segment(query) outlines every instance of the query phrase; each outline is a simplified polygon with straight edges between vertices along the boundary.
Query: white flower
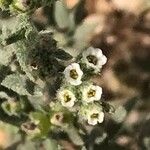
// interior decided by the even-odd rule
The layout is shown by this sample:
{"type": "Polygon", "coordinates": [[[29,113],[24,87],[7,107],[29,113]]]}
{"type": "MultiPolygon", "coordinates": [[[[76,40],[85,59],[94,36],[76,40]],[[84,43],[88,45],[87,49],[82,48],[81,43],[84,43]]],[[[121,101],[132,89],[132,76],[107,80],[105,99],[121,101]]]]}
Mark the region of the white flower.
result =
{"type": "Polygon", "coordinates": [[[74,93],[67,89],[61,89],[57,92],[57,96],[58,100],[60,100],[62,105],[65,107],[73,107],[74,104],[76,100],[76,98],[74,94],[74,93]]]}
{"type": "Polygon", "coordinates": [[[83,73],[81,69],[79,64],[77,63],[73,63],[67,67],[66,68],[64,71],[65,77],[67,82],[69,82],[71,84],[77,86],[75,85],[80,85],[82,83],[81,79],[83,75],[83,73]]]}
{"type": "Polygon", "coordinates": [[[104,119],[104,112],[93,109],[94,110],[89,110],[87,114],[87,118],[88,124],[92,125],[96,125],[98,123],[102,123],[104,119]]]}
{"type": "Polygon", "coordinates": [[[87,105],[81,105],[79,112],[78,111],[79,117],[80,119],[85,120],[89,123],[88,124],[92,125],[96,125],[98,123],[102,123],[104,120],[104,114],[102,106],[98,104],[92,103],[91,103],[87,105]]]}
{"type": "Polygon", "coordinates": [[[88,103],[95,101],[97,101],[101,99],[102,92],[102,88],[99,86],[93,85],[88,86],[84,87],[83,91],[82,92],[82,100],[88,103]]]}
{"type": "Polygon", "coordinates": [[[87,66],[92,68],[95,69],[96,72],[99,72],[102,67],[107,61],[107,59],[105,55],[103,55],[102,50],[98,48],[89,47],[86,51],[84,51],[82,55],[83,55],[83,60],[86,64],[87,66]]]}

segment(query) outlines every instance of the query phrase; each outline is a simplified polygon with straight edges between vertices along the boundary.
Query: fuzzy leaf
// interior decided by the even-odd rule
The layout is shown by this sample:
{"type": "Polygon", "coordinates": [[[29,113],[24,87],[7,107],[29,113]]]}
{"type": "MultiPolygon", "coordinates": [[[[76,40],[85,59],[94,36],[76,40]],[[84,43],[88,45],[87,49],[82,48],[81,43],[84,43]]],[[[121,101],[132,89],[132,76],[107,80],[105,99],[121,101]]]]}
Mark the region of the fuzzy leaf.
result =
{"type": "Polygon", "coordinates": [[[45,104],[45,101],[43,100],[43,96],[39,96],[35,95],[33,96],[28,96],[28,99],[32,105],[36,110],[42,110],[42,106],[46,105],[45,104]]]}
{"type": "Polygon", "coordinates": [[[78,48],[78,51],[84,49],[87,45],[89,41],[89,38],[93,32],[93,31],[96,27],[98,24],[98,22],[94,22],[90,23],[86,21],[84,22],[77,28],[75,33],[74,35],[75,45],[74,45],[77,50],[78,48]]]}
{"type": "Polygon", "coordinates": [[[63,128],[66,133],[67,131],[67,133],[69,137],[75,145],[83,145],[84,144],[82,139],[79,134],[77,129],[73,126],[69,126],[69,127],[66,128],[66,127],[63,128]]]}
{"type": "Polygon", "coordinates": [[[0,94],[0,98],[5,99],[9,99],[10,98],[6,93],[1,91],[0,94]]]}
{"type": "Polygon", "coordinates": [[[26,48],[25,44],[23,42],[19,42],[18,44],[17,42],[17,52],[16,53],[17,59],[22,69],[26,74],[28,78],[32,81],[36,81],[35,80],[32,74],[31,75],[31,71],[26,62],[27,62],[28,50],[26,48]]]}
{"type": "Polygon", "coordinates": [[[68,28],[69,24],[69,19],[68,21],[69,15],[68,10],[67,9],[62,1],[57,1],[55,5],[55,13],[54,11],[55,15],[54,13],[55,17],[55,20],[59,28],[64,29],[68,28]]]}
{"type": "Polygon", "coordinates": [[[81,150],[87,150],[87,149],[84,145],[81,150]]]}
{"type": "Polygon", "coordinates": [[[68,60],[72,59],[72,56],[68,53],[61,49],[59,49],[53,53],[53,56],[59,59],[64,60],[68,60]]]}
{"type": "Polygon", "coordinates": [[[11,59],[13,55],[14,50],[12,46],[8,46],[6,47],[2,50],[0,50],[0,64],[7,66],[11,61],[11,59]]]}
{"type": "Polygon", "coordinates": [[[112,116],[115,121],[119,123],[123,121],[127,114],[127,112],[124,107],[121,106],[119,107],[115,110],[115,112],[112,116]]]}
{"type": "Polygon", "coordinates": [[[150,137],[146,137],[142,140],[144,141],[144,146],[145,146],[147,150],[150,148],[150,137]]]}
{"type": "Polygon", "coordinates": [[[30,95],[30,93],[26,90],[25,86],[26,88],[26,77],[22,75],[16,74],[10,74],[12,75],[8,75],[2,82],[1,85],[6,86],[4,87],[8,87],[7,88],[12,90],[20,95],[30,95]]]}
{"type": "Polygon", "coordinates": [[[9,37],[5,38],[5,45],[7,45],[18,42],[19,41],[24,39],[29,40],[30,43],[34,43],[37,42],[38,37],[38,33],[36,29],[32,24],[30,21],[29,17],[25,14],[22,14],[18,16],[18,19],[16,27],[12,33],[7,36],[9,37]]]}
{"type": "Polygon", "coordinates": [[[51,139],[46,139],[43,143],[43,145],[45,149],[46,150],[50,150],[50,149],[54,150],[58,150],[58,145],[56,141],[51,139]]]}
{"type": "Polygon", "coordinates": [[[99,136],[95,139],[95,143],[98,144],[102,143],[106,138],[107,137],[107,133],[104,132],[101,136],[99,136]]]}
{"type": "Polygon", "coordinates": [[[27,140],[29,141],[22,142],[22,143],[18,145],[17,150],[37,150],[35,144],[35,142],[31,141],[27,140]]]}

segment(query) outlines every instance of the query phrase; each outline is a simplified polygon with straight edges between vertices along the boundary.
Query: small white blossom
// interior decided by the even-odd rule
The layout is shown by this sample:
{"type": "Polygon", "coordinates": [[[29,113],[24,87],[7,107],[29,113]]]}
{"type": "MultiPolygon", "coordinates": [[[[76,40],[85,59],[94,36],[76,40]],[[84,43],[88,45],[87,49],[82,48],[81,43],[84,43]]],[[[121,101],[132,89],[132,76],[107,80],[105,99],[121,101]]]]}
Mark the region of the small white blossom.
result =
{"type": "Polygon", "coordinates": [[[82,100],[88,103],[95,101],[97,101],[101,99],[102,92],[102,88],[100,86],[92,85],[88,85],[90,86],[86,86],[83,88],[82,95],[82,100]]]}
{"type": "Polygon", "coordinates": [[[58,100],[60,100],[62,105],[65,107],[73,107],[75,103],[76,99],[76,98],[73,92],[67,89],[61,89],[57,92],[57,96],[58,100]]]}
{"type": "Polygon", "coordinates": [[[81,78],[82,80],[83,73],[81,69],[79,64],[77,63],[73,63],[67,67],[66,68],[64,71],[65,77],[67,82],[68,82],[72,85],[76,85],[74,86],[79,85],[82,83],[81,78]]]}
{"type": "Polygon", "coordinates": [[[88,111],[87,114],[87,118],[88,124],[92,125],[96,125],[98,123],[102,123],[104,119],[104,112],[93,109],[93,110],[88,111]]]}
{"type": "Polygon", "coordinates": [[[87,66],[92,68],[97,72],[99,72],[102,67],[107,61],[107,59],[105,55],[103,55],[102,50],[98,48],[89,47],[86,51],[84,51],[82,55],[83,55],[83,59],[84,63],[86,63],[87,66]]]}
{"type": "Polygon", "coordinates": [[[93,103],[91,103],[87,105],[81,105],[79,112],[78,111],[81,120],[84,120],[88,122],[88,124],[93,125],[97,125],[95,124],[102,123],[104,120],[104,113],[101,105],[93,103]]]}

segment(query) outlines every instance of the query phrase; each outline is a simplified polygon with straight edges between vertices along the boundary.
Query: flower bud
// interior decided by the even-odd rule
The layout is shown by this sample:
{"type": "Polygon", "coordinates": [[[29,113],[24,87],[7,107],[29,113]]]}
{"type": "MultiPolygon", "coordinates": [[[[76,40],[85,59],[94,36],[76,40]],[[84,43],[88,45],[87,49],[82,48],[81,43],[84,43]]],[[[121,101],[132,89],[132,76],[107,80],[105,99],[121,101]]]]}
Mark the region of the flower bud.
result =
{"type": "Polygon", "coordinates": [[[59,112],[61,111],[57,112],[54,112],[50,119],[51,124],[62,127],[65,127],[72,122],[72,118],[71,114],[67,112],[61,112],[63,111],[59,112]]]}
{"type": "Polygon", "coordinates": [[[23,108],[23,106],[20,101],[16,101],[11,99],[10,100],[3,102],[2,105],[3,110],[10,116],[14,115],[17,116],[18,116],[21,111],[23,108]]]}
{"type": "Polygon", "coordinates": [[[29,134],[29,137],[33,138],[39,135],[41,132],[39,128],[37,123],[29,121],[30,122],[26,122],[21,125],[21,127],[22,131],[24,131],[28,136],[29,134]]]}
{"type": "Polygon", "coordinates": [[[64,114],[61,112],[56,112],[58,113],[54,113],[50,120],[50,122],[54,125],[58,126],[62,126],[64,123],[64,114]]]}

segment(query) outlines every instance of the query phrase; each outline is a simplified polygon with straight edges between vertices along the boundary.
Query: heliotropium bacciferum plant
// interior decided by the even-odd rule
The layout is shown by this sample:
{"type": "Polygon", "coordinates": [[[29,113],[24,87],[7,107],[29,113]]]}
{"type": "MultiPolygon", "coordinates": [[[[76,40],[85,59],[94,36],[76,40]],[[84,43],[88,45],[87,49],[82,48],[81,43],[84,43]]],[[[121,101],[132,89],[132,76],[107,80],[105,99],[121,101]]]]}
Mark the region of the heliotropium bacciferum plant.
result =
{"type": "Polygon", "coordinates": [[[101,100],[103,89],[98,85],[94,84],[91,80],[93,76],[100,74],[102,67],[106,64],[107,60],[106,56],[103,54],[101,49],[92,47],[86,48],[77,57],[73,58],[71,54],[58,46],[58,42],[53,37],[53,33],[47,30],[39,31],[37,29],[34,25],[30,17],[34,9],[41,6],[50,5],[53,1],[40,1],[40,3],[35,0],[28,1],[10,0],[5,1],[1,0],[0,3],[1,10],[9,10],[12,17],[16,16],[17,20],[17,24],[13,30],[9,29],[6,24],[1,28],[0,73],[1,74],[0,79],[1,84],[0,88],[1,108],[1,120],[19,127],[21,132],[22,133],[26,133],[27,137],[34,139],[41,139],[49,137],[59,130],[67,132],[71,140],[77,140],[76,145],[84,145],[83,140],[79,134],[80,127],[75,125],[78,124],[93,126],[104,123],[105,114],[111,111],[111,106],[107,103],[101,100]]]}

